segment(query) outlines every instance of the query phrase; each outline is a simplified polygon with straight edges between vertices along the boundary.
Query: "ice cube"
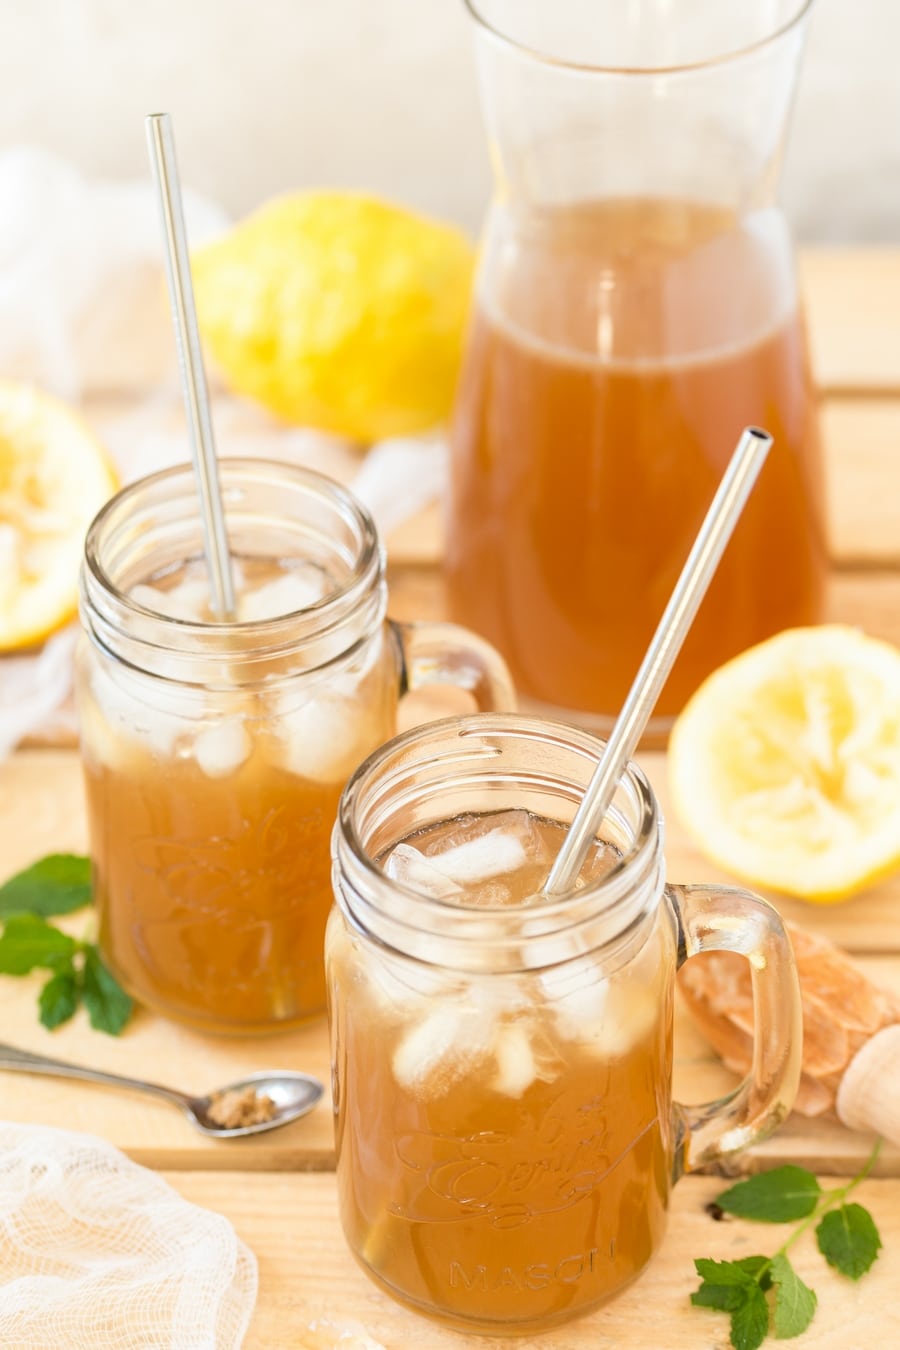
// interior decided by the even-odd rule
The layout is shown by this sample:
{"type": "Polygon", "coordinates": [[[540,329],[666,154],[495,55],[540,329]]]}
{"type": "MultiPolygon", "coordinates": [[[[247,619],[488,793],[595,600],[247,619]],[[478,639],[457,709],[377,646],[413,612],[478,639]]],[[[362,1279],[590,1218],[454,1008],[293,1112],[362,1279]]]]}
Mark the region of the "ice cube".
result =
{"type": "Polygon", "coordinates": [[[350,698],[363,696],[373,699],[380,697],[386,683],[390,681],[392,690],[395,686],[394,661],[386,658],[384,629],[380,628],[354,649],[352,656],[334,669],[329,678],[329,688],[331,692],[350,698]],[[380,667],[380,675],[370,680],[376,667],[380,667]],[[370,681],[367,690],[363,691],[363,681],[370,681]]]}
{"type": "Polygon", "coordinates": [[[281,762],[288,771],[309,780],[327,783],[343,782],[356,766],[374,747],[378,740],[376,724],[366,706],[323,691],[298,705],[295,698],[279,700],[276,706],[276,725],[281,748],[281,762]]]}
{"type": "Polygon", "coordinates": [[[384,870],[387,876],[428,897],[442,899],[462,894],[462,888],[415,848],[401,843],[391,852],[384,870]]]}
{"type": "Polygon", "coordinates": [[[496,829],[428,855],[429,862],[452,882],[469,885],[517,870],[528,861],[527,851],[515,833],[496,829]]]}
{"type": "Polygon", "coordinates": [[[238,617],[241,622],[257,622],[277,618],[303,610],[320,601],[331,588],[326,578],[318,569],[311,567],[292,567],[256,589],[246,592],[238,598],[238,617]]]}
{"type": "Polygon", "coordinates": [[[133,761],[133,740],[114,724],[98,704],[92,692],[83,695],[78,701],[79,735],[81,751],[86,764],[97,767],[102,766],[118,772],[127,772],[133,761]]]}
{"type": "Polygon", "coordinates": [[[428,858],[449,878],[463,885],[470,885],[512,872],[527,864],[546,862],[549,868],[552,857],[534,820],[526,810],[510,810],[476,817],[461,824],[443,837],[428,851],[428,858]]]}
{"type": "Polygon", "coordinates": [[[567,990],[553,989],[554,970],[543,972],[539,979],[550,1002],[559,1033],[567,1040],[586,1041],[595,1039],[606,1014],[607,1006],[608,982],[597,977],[567,990]]]}
{"type": "Polygon", "coordinates": [[[519,1098],[536,1079],[538,1071],[529,1036],[523,1025],[515,1023],[505,1025],[498,1029],[495,1041],[494,1052],[497,1064],[497,1071],[491,1086],[502,1095],[519,1098]]]}
{"type": "Polygon", "coordinates": [[[112,736],[139,743],[154,753],[164,757],[172,755],[179,737],[192,729],[197,715],[197,706],[190,690],[183,689],[171,681],[155,679],[119,665],[113,674],[98,666],[92,671],[91,688],[98,712],[112,736]]]}
{"type": "Polygon", "coordinates": [[[130,599],[157,614],[187,622],[203,621],[207,615],[210,596],[209,585],[205,580],[193,579],[183,581],[170,589],[164,590],[145,584],[138,584],[130,590],[130,599]]]}
{"type": "Polygon", "coordinates": [[[418,1020],[425,1016],[436,999],[458,1000],[466,986],[459,976],[440,967],[437,940],[435,940],[435,964],[429,964],[422,960],[393,959],[381,951],[372,955],[363,967],[356,961],[362,977],[381,1014],[407,1019],[414,1015],[418,1020]]]}
{"type": "Polygon", "coordinates": [[[242,722],[236,719],[232,719],[208,726],[196,736],[193,746],[194,758],[206,776],[212,778],[224,777],[234,772],[251,755],[252,741],[242,722]]]}
{"type": "Polygon", "coordinates": [[[480,1015],[479,1011],[455,1002],[446,1002],[430,1013],[402,1036],[393,1054],[393,1069],[397,1084],[421,1097],[434,1099],[443,1095],[477,1066],[489,1054],[494,1034],[494,1023],[480,1015]]]}
{"type": "MultiPolygon", "coordinates": [[[[657,1017],[657,1002],[654,990],[646,987],[635,981],[598,980],[580,985],[564,995],[552,1007],[559,1036],[587,1049],[599,1059],[621,1058],[649,1033],[657,1017]]],[[[540,978],[543,982],[551,972],[545,972],[540,978]]]]}

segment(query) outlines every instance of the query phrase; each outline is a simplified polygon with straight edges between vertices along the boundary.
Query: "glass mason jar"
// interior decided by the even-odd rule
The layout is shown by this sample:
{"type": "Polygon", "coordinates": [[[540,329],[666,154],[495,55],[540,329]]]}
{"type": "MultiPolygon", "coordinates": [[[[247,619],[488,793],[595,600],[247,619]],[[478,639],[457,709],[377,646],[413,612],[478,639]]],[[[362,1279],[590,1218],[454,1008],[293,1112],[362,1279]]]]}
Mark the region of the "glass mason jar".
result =
{"type": "Polygon", "coordinates": [[[164,1015],[215,1031],[254,1032],[277,1029],[324,1009],[323,934],[331,899],[329,838],[342,788],[353,767],[396,730],[397,699],[408,690],[437,679],[468,688],[481,708],[511,707],[513,695],[503,664],[485,642],[450,625],[386,623],[384,559],[372,519],[348,491],[316,473],[278,462],[225,460],[221,475],[230,545],[241,580],[243,622],[213,623],[201,605],[207,593],[197,495],[189,465],[160,472],[125,488],[102,509],[88,532],[81,582],[82,637],[77,657],[77,694],[101,949],[112,970],[136,999],[164,1015]]]}
{"type": "Polygon", "coordinates": [[[472,319],[454,419],[447,561],[451,616],[489,637],[508,661],[520,694],[545,708],[558,707],[597,730],[608,730],[622,703],[742,428],[755,423],[773,433],[775,445],[657,706],[652,730],[663,734],[702,678],[739,651],[785,628],[821,618],[824,575],[820,451],[791,239],[775,196],[810,0],[749,4],[744,0],[590,0],[466,0],[476,24],[476,53],[497,190],[485,227],[472,319]]]}
{"type": "Polygon", "coordinates": [[[604,826],[604,837],[621,851],[619,861],[600,879],[555,902],[469,907],[417,893],[384,873],[379,863],[399,844],[442,822],[472,823],[472,815],[525,810],[540,820],[570,823],[603,744],[569,725],[514,714],[440,721],[401,735],[356,770],[342,797],[333,843],[336,904],[326,934],[341,1218],[350,1249],[380,1287],[420,1312],[481,1333],[536,1332],[591,1309],[638,1276],[662,1240],[671,1186],[686,1169],[729,1158],[773,1129],[790,1112],[800,1073],[801,1029],[799,986],[789,941],[777,912],[753,894],[723,887],[665,885],[659,810],[646,779],[633,764],[626,772],[604,826]],[[673,990],[676,969],[696,952],[734,950],[750,958],[757,1015],[752,1075],[721,1101],[688,1108],[671,1101],[673,990]]]}

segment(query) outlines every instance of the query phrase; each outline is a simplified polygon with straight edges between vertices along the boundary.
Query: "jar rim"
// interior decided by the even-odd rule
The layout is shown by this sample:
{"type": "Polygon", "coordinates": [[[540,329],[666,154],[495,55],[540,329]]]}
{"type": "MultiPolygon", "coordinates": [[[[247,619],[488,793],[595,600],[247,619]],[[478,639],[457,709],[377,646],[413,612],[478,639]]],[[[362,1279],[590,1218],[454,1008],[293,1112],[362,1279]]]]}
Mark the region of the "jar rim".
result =
{"type": "Polygon", "coordinates": [[[796,0],[796,10],[771,31],[752,41],[706,58],[670,64],[621,65],[586,62],[555,56],[515,37],[485,15],[483,0],[462,0],[478,29],[500,45],[543,66],[566,72],[585,75],[589,74],[632,77],[641,76],[657,77],[692,73],[724,66],[772,46],[802,23],[815,0],[796,0]]]}
{"type": "MultiPolygon", "coordinates": [[[[464,717],[451,717],[412,728],[382,745],[355,769],[340,799],[332,849],[335,863],[359,904],[348,904],[352,918],[387,947],[397,947],[384,932],[438,933],[452,916],[452,935],[446,938],[448,952],[466,945],[521,944],[522,936],[509,932],[511,918],[522,919],[547,949],[549,959],[537,961],[542,966],[567,957],[553,954],[553,939],[567,939],[574,928],[588,924],[597,939],[589,947],[615,947],[651,909],[655,910],[662,892],[662,821],[654,793],[642,770],[630,761],[619,786],[633,797],[636,823],[628,850],[602,876],[571,893],[523,907],[496,905],[463,907],[447,899],[427,896],[386,875],[368,850],[357,820],[362,795],[378,786],[380,773],[392,758],[401,759],[409,750],[421,750],[421,758],[407,760],[407,767],[483,757],[496,770],[496,752],[476,750],[475,738],[508,737],[553,744],[583,757],[590,772],[602,754],[604,742],[590,732],[569,723],[514,713],[482,713],[464,717]],[[472,744],[444,757],[434,755],[434,744],[451,733],[460,741],[472,736],[472,744]],[[380,932],[382,916],[388,927],[380,932]]],[[[459,968],[468,964],[449,957],[439,964],[459,968]]],[[[335,889],[340,903],[342,888],[337,879],[335,889]]],[[[435,789],[445,779],[435,777],[435,789]]],[[[395,776],[399,781],[402,763],[395,776]]]]}
{"type": "MultiPolygon", "coordinates": [[[[136,601],[118,582],[103,551],[125,527],[139,525],[141,509],[149,511],[172,501],[189,504],[180,522],[200,532],[201,518],[192,465],[183,463],[160,470],[125,485],[97,513],[86,534],[82,571],[82,614],[84,626],[112,651],[127,628],[131,664],[149,669],[158,650],[178,651],[187,663],[192,655],[227,655],[232,659],[273,661],[284,652],[315,644],[320,656],[309,669],[328,664],[360,638],[347,633],[348,620],[360,618],[363,632],[382,619],[385,607],[383,594],[384,554],[373,518],[365,507],[346,487],[322,473],[287,461],[259,457],[223,457],[219,462],[227,524],[241,520],[240,505],[227,500],[238,489],[269,491],[288,485],[303,499],[330,505],[351,536],[347,571],[325,595],[310,605],[265,619],[221,622],[179,618],[163,614],[136,601]],[[235,658],[233,648],[236,635],[240,645],[240,658],[235,658]]],[[[300,521],[284,508],[283,522],[300,521]]]]}

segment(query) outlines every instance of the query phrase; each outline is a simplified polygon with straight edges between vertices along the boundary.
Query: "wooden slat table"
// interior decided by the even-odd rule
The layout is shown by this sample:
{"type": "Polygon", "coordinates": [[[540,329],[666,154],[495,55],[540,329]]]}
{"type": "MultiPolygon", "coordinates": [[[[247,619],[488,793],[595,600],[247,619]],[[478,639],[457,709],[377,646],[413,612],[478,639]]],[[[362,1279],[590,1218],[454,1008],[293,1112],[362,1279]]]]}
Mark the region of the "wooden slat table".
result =
{"type": "MultiPolygon", "coordinates": [[[[259,1304],[246,1343],[248,1350],[295,1350],[315,1319],[356,1320],[389,1349],[492,1344],[433,1327],[385,1298],[361,1274],[344,1247],[337,1220],[330,1103],[285,1130],[233,1145],[195,1136],[174,1110],[155,1101],[54,1080],[0,1073],[0,1118],[83,1129],[109,1139],[141,1163],[159,1169],[186,1198],[225,1213],[260,1258],[259,1304]]],[[[822,392],[831,572],[829,616],[900,643],[900,251],[817,251],[802,258],[815,367],[822,392]]],[[[729,1257],[778,1246],[776,1233],[739,1222],[714,1223],[703,1207],[723,1184],[715,1178],[692,1176],[675,1188],[668,1239],[647,1276],[606,1310],[526,1344],[557,1350],[661,1349],[726,1346],[727,1320],[689,1307],[693,1256],[729,1257]]],[[[304,1068],[328,1081],[328,1046],[323,1023],[264,1041],[207,1039],[140,1012],[120,1041],[92,1033],[82,1018],[52,1034],[38,1026],[34,1009],[37,980],[0,979],[2,1040],[127,1073],[138,1063],[145,1074],[200,1089],[259,1066],[304,1068]]],[[[827,1269],[809,1239],[797,1248],[796,1267],[820,1293],[816,1320],[795,1346],[839,1350],[900,1345],[900,1149],[887,1148],[859,1196],[875,1213],[886,1245],[872,1273],[855,1286],[827,1269]]],[[[76,753],[59,746],[23,749],[0,767],[0,873],[7,874],[50,850],[85,849],[84,807],[76,753]]],[[[778,900],[782,913],[843,943],[873,977],[900,993],[900,876],[847,904],[819,909],[778,900]]],[[[443,617],[440,512],[431,508],[388,540],[392,611],[398,618],[443,617]]],[[[742,1163],[748,1170],[788,1160],[810,1166],[826,1179],[855,1171],[872,1144],[832,1121],[795,1117],[742,1163]]],[[[686,1016],[678,1013],[675,1092],[686,1101],[719,1095],[733,1082],[686,1016]]],[[[667,817],[667,869],[674,880],[730,879],[700,857],[668,813],[665,756],[641,756],[667,817]]],[[[343,479],[353,470],[345,456],[333,469],[343,479]]]]}

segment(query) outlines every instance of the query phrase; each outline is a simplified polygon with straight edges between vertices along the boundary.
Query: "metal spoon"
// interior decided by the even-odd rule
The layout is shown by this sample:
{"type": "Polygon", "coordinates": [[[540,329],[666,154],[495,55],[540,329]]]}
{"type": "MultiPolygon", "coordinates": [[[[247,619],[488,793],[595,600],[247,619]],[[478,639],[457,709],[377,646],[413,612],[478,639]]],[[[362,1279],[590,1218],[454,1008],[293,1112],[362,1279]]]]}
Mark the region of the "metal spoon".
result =
{"type": "Polygon", "coordinates": [[[217,1138],[240,1138],[280,1127],[301,1117],[313,1109],[323,1095],[323,1084],[315,1077],[298,1072],[282,1071],[252,1074],[204,1096],[192,1096],[158,1084],[92,1069],[0,1044],[0,1068],[83,1080],[135,1090],[163,1098],[179,1107],[191,1123],[203,1134],[217,1138]],[[270,1098],[276,1110],[272,1118],[257,1123],[228,1128],[218,1124],[209,1115],[214,1097],[229,1092],[239,1092],[252,1088],[258,1095],[270,1098]]]}

